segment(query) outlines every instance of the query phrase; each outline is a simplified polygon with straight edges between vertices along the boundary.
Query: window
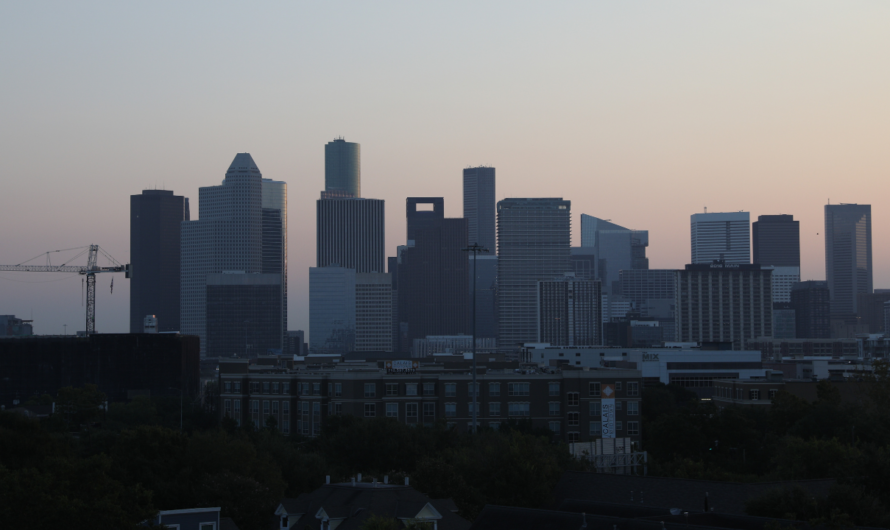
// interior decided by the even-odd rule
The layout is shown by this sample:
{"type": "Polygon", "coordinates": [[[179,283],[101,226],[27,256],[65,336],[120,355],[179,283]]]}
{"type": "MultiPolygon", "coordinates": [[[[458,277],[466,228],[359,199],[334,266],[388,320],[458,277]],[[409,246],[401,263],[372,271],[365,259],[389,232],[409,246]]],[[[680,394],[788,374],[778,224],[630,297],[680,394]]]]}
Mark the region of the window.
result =
{"type": "Polygon", "coordinates": [[[530,404],[526,402],[524,403],[514,402],[508,403],[508,415],[511,416],[526,416],[526,417],[530,415],[530,404]]]}
{"type": "Polygon", "coordinates": [[[749,390],[749,399],[752,400],[759,400],[760,396],[760,390],[758,389],[751,389],[753,390],[749,390]]]}
{"type": "Polygon", "coordinates": [[[601,436],[602,432],[602,423],[599,421],[590,421],[590,428],[589,432],[590,436],[601,436]]]}
{"type": "Polygon", "coordinates": [[[235,382],[234,383],[234,392],[239,393],[241,392],[241,382],[237,381],[235,382]]]}
{"type": "Polygon", "coordinates": [[[285,394],[290,394],[290,383],[288,382],[283,382],[282,385],[282,393],[285,394]]]}
{"type": "Polygon", "coordinates": [[[497,417],[501,415],[501,402],[489,402],[489,416],[497,417]]]}
{"type": "Polygon", "coordinates": [[[283,401],[282,404],[282,414],[285,416],[289,415],[289,402],[287,401],[283,401]]]}
{"type": "Polygon", "coordinates": [[[616,427],[616,431],[620,431],[623,430],[623,422],[621,421],[616,421],[615,423],[616,427]]]}
{"type": "Polygon", "coordinates": [[[489,383],[489,396],[494,397],[499,397],[500,395],[500,383],[489,383]]]}
{"type": "Polygon", "coordinates": [[[209,522],[207,523],[200,523],[199,526],[199,530],[216,530],[216,526],[214,522],[209,522]]]}
{"type": "Polygon", "coordinates": [[[456,383],[445,383],[445,397],[455,397],[456,395],[456,383]]]}
{"type": "Polygon", "coordinates": [[[635,416],[639,415],[639,401],[628,401],[627,406],[627,414],[630,416],[635,416]]]}
{"type": "Polygon", "coordinates": [[[235,401],[234,399],[234,417],[239,427],[241,424],[241,401],[240,399],[236,399],[235,401]]]}
{"type": "Polygon", "coordinates": [[[413,418],[416,420],[418,416],[418,403],[407,403],[406,406],[406,418],[413,418]]]}
{"type": "Polygon", "coordinates": [[[455,417],[456,415],[456,403],[445,403],[445,416],[448,417],[455,417]]]}
{"type": "Polygon", "coordinates": [[[258,393],[259,391],[259,382],[250,382],[250,392],[253,393],[258,393]]]}
{"type": "Polygon", "coordinates": [[[272,385],[272,393],[277,394],[279,393],[280,385],[280,383],[278,382],[273,382],[272,385]]]}
{"type": "Polygon", "coordinates": [[[281,427],[282,433],[287,434],[289,433],[289,420],[287,419],[283,419],[281,423],[281,427]]]}
{"type": "Polygon", "coordinates": [[[591,401],[589,405],[589,415],[595,417],[601,416],[602,412],[601,411],[602,407],[600,401],[591,401]]]}
{"type": "Polygon", "coordinates": [[[268,382],[263,382],[262,385],[262,393],[267,394],[270,392],[270,383],[268,382]]]}
{"type": "Polygon", "coordinates": [[[589,395],[593,397],[601,397],[601,387],[599,382],[590,382],[589,385],[589,395]]]}
{"type": "Polygon", "coordinates": [[[560,414],[560,403],[558,402],[549,402],[549,415],[552,416],[559,416],[560,414]]]}
{"type": "Polygon", "coordinates": [[[398,403],[386,403],[386,417],[393,417],[398,418],[398,403]]]}
{"type": "Polygon", "coordinates": [[[270,411],[270,402],[266,400],[263,400],[263,413],[264,415],[268,415],[270,411]]]}
{"type": "Polygon", "coordinates": [[[623,409],[623,402],[620,400],[616,400],[615,403],[615,410],[618,411],[622,411],[623,409]]]}
{"type": "Polygon", "coordinates": [[[330,383],[330,381],[327,385],[327,394],[329,397],[333,395],[333,383],[330,383]]]}
{"type": "Polygon", "coordinates": [[[770,389],[769,392],[769,399],[771,400],[775,397],[777,393],[777,389],[770,389]]]}
{"type": "Polygon", "coordinates": [[[639,435],[639,422],[635,421],[629,421],[628,424],[627,434],[630,436],[631,435],[639,435]]]}
{"type": "Polygon", "coordinates": [[[342,396],[342,383],[334,383],[334,397],[338,397],[342,396]]]}
{"type": "Polygon", "coordinates": [[[468,386],[468,395],[469,397],[473,397],[474,391],[475,389],[475,394],[478,398],[479,394],[479,385],[477,382],[475,388],[473,384],[474,383],[469,383],[468,386]]]}
{"type": "Polygon", "coordinates": [[[408,383],[404,386],[406,391],[405,395],[410,396],[417,396],[418,394],[418,385],[415,383],[408,383]]]}
{"type": "Polygon", "coordinates": [[[333,404],[333,414],[338,415],[342,414],[342,404],[341,402],[337,402],[333,404]]]}
{"type": "Polygon", "coordinates": [[[312,383],[312,391],[313,395],[321,395],[321,383],[319,382],[314,382],[316,383],[312,383]]]}
{"type": "Polygon", "coordinates": [[[373,403],[365,403],[364,406],[364,416],[367,417],[375,417],[376,415],[376,405],[373,403]]]}
{"type": "Polygon", "coordinates": [[[231,382],[227,381],[224,384],[224,390],[226,393],[230,393],[231,392],[232,384],[231,382]]]}
{"type": "Polygon", "coordinates": [[[364,386],[364,397],[366,398],[371,397],[375,397],[376,391],[375,387],[375,383],[365,383],[364,386]]]}
{"type": "Polygon", "coordinates": [[[580,426],[580,412],[568,412],[567,415],[567,426],[580,426]]]}
{"type": "Polygon", "coordinates": [[[272,414],[273,414],[277,415],[279,412],[279,402],[277,401],[273,401],[272,404],[272,414]]]}
{"type": "MultiPolygon", "coordinates": [[[[474,411],[474,404],[472,403],[468,403],[468,415],[471,417],[474,411]]],[[[478,406],[478,403],[477,404],[478,406]]]]}
{"type": "Polygon", "coordinates": [[[570,392],[566,394],[567,396],[568,406],[579,406],[580,398],[580,394],[577,392],[570,392]]]}
{"type": "MultiPolygon", "coordinates": [[[[385,388],[386,396],[399,396],[398,387],[398,383],[386,383],[385,388]]],[[[368,397],[367,394],[366,392],[366,397],[368,397]]]]}
{"type": "Polygon", "coordinates": [[[423,395],[426,396],[431,396],[435,395],[435,384],[433,383],[423,383],[423,395]]]}
{"type": "Polygon", "coordinates": [[[431,417],[435,416],[435,403],[423,403],[423,415],[426,417],[431,417]]]}
{"type": "Polygon", "coordinates": [[[639,384],[636,382],[628,382],[627,389],[627,395],[630,396],[638,396],[639,394],[639,384]]]}
{"type": "Polygon", "coordinates": [[[232,416],[231,411],[231,404],[232,406],[231,400],[227,399],[228,400],[224,400],[224,411],[225,416],[230,417],[232,416]]]}
{"type": "Polygon", "coordinates": [[[500,424],[500,422],[489,422],[489,427],[493,429],[494,430],[499,430],[500,424]]]}
{"type": "Polygon", "coordinates": [[[616,392],[622,390],[622,383],[623,382],[619,381],[615,383],[615,386],[616,392]]]}
{"type": "Polygon", "coordinates": [[[309,387],[310,389],[309,383],[299,383],[300,393],[302,395],[309,395],[309,387]]]}
{"type": "Polygon", "coordinates": [[[558,421],[551,421],[549,422],[548,423],[549,429],[555,434],[560,434],[560,422],[558,421]]]}
{"type": "Polygon", "coordinates": [[[548,384],[549,396],[559,396],[559,389],[560,385],[559,382],[550,382],[548,384]]]}
{"type": "Polygon", "coordinates": [[[571,443],[576,443],[578,442],[580,437],[580,433],[578,432],[571,432],[567,433],[568,437],[568,441],[571,443]]]}
{"type": "Polygon", "coordinates": [[[529,396],[529,383],[508,383],[508,396],[529,396]]]}

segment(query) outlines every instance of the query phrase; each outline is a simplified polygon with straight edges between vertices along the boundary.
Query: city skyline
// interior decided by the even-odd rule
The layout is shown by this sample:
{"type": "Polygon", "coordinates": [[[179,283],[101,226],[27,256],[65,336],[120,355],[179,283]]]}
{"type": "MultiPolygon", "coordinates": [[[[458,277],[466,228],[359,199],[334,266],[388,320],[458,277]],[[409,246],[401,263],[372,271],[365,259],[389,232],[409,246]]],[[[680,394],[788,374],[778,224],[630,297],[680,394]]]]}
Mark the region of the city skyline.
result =
{"type": "MultiPolygon", "coordinates": [[[[465,10],[413,6],[400,15],[403,24],[391,40],[371,42],[335,72],[329,65],[357,42],[348,38],[328,48],[296,53],[265,38],[246,47],[230,43],[213,52],[196,46],[197,41],[215,41],[234,27],[235,13],[225,8],[214,14],[216,24],[194,28],[199,12],[189,6],[177,21],[150,10],[140,21],[124,8],[99,13],[62,6],[54,13],[39,12],[31,6],[4,6],[4,43],[22,52],[2,59],[9,75],[0,148],[11,177],[0,201],[0,222],[11,228],[0,250],[0,263],[16,263],[51,249],[98,243],[120,261],[129,263],[128,196],[157,186],[196,201],[198,187],[217,182],[235,152],[251,152],[267,177],[289,183],[289,329],[308,329],[308,269],[314,262],[314,205],[324,181],[324,144],[339,135],[362,144],[362,195],[388,201],[385,256],[393,256],[406,231],[400,207],[406,196],[445,197],[447,218],[461,216],[461,173],[466,166],[487,165],[498,167],[497,198],[562,196],[573,203],[574,217],[583,212],[650,232],[650,269],[683,268],[689,257],[689,215],[704,211],[749,211],[751,216],[791,214],[800,222],[802,279],[825,280],[823,207],[827,202],[873,204],[874,287],[890,287],[890,250],[885,245],[890,213],[873,199],[885,190],[890,161],[880,154],[890,131],[890,108],[884,98],[890,74],[871,66],[886,62],[890,43],[882,24],[890,7],[872,2],[855,10],[823,3],[802,20],[796,6],[650,6],[647,16],[629,7],[530,8],[524,13],[485,6],[468,23],[465,10]],[[432,13],[469,30],[499,22],[455,50],[441,30],[413,24],[432,13]],[[221,74],[234,59],[253,64],[256,81],[234,84],[221,74]],[[500,65],[495,78],[471,90],[461,85],[467,74],[489,71],[491,63],[500,65]],[[293,53],[306,75],[292,77],[278,67],[293,53]],[[524,42],[526,17],[536,17],[541,32],[524,42]],[[357,70],[369,75],[366,89],[346,82],[357,70]],[[408,68],[416,74],[408,82],[391,76],[408,68]],[[404,38],[417,38],[415,50],[401,50],[404,38]],[[475,131],[465,124],[480,117],[487,126],[475,131]],[[156,41],[159,23],[170,38],[156,41]],[[235,117],[242,126],[222,124],[235,117]],[[429,56],[457,60],[424,61],[429,56]]],[[[34,318],[35,333],[71,333],[82,326],[81,292],[77,276],[2,273],[0,293],[5,313],[34,318]]],[[[97,331],[127,331],[129,283],[119,275],[111,295],[108,276],[98,278],[97,331]]],[[[347,15],[342,31],[365,37],[377,15],[363,7],[347,15]]],[[[274,34],[281,23],[261,8],[241,15],[274,34]]],[[[327,7],[301,10],[306,25],[325,19],[327,7]]],[[[327,25],[300,35],[307,44],[320,43],[327,25]]],[[[572,246],[581,244],[576,216],[572,246]]]]}

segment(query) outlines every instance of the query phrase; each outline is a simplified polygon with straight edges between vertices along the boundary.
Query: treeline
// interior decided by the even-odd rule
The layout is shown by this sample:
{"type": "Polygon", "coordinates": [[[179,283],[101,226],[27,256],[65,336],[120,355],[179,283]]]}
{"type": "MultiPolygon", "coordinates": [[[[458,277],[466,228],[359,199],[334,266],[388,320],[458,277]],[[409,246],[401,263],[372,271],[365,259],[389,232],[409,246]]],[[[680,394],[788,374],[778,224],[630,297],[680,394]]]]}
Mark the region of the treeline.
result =
{"type": "MultiPolygon", "coordinates": [[[[528,423],[506,423],[499,432],[483,428],[478,436],[457,433],[442,422],[432,428],[410,427],[387,418],[366,419],[349,416],[329,417],[317,439],[282,435],[272,423],[259,430],[238,428],[230,419],[218,423],[215,411],[174,398],[141,399],[104,407],[105,397],[93,387],[61,389],[56,397],[44,396],[34,403],[56,403],[56,414],[39,422],[8,412],[0,416],[0,528],[48,527],[133,528],[158,510],[219,505],[243,530],[267,529],[278,501],[317,489],[328,475],[337,483],[356,475],[399,483],[410,476],[411,485],[433,498],[453,498],[465,518],[472,520],[485,504],[537,507],[549,505],[551,492],[563,471],[587,469],[585,463],[571,458],[564,443],[555,442],[549,431],[532,429],[528,423]]],[[[852,524],[890,528],[890,379],[885,365],[880,365],[875,377],[863,382],[863,401],[847,404],[830,383],[819,383],[817,402],[809,403],[780,392],[769,409],[734,408],[721,411],[682,388],[671,386],[648,388],[643,392],[643,448],[649,452],[649,474],[684,478],[747,481],[835,478],[839,481],[826,499],[815,498],[801,490],[776,491],[748,503],[749,514],[830,524],[841,528],[852,524]]]]}

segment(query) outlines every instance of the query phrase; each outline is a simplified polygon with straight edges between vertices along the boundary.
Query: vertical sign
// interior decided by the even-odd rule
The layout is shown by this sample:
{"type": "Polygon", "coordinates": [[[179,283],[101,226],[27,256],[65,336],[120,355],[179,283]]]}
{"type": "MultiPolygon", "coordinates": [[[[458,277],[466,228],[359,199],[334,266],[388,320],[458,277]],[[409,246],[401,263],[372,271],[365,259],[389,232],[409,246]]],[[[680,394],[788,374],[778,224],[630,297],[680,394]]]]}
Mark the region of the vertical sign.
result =
{"type": "Polygon", "coordinates": [[[601,403],[602,425],[602,438],[616,438],[615,421],[615,384],[603,384],[601,388],[601,403]]]}

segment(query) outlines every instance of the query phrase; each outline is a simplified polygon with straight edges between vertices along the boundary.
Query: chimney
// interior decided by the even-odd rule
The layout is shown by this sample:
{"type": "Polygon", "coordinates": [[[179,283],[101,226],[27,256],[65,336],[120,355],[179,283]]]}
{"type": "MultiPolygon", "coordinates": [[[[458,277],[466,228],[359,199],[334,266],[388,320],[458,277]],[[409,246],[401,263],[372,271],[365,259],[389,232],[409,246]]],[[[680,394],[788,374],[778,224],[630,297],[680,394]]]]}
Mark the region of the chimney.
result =
{"type": "Polygon", "coordinates": [[[325,484],[330,484],[330,475],[326,475],[325,481],[326,480],[325,484]]]}
{"type": "Polygon", "coordinates": [[[385,475],[384,478],[384,484],[388,484],[388,479],[389,479],[388,475],[385,475]]]}
{"type": "Polygon", "coordinates": [[[405,477],[404,482],[405,486],[409,486],[409,477],[405,477]]]}

